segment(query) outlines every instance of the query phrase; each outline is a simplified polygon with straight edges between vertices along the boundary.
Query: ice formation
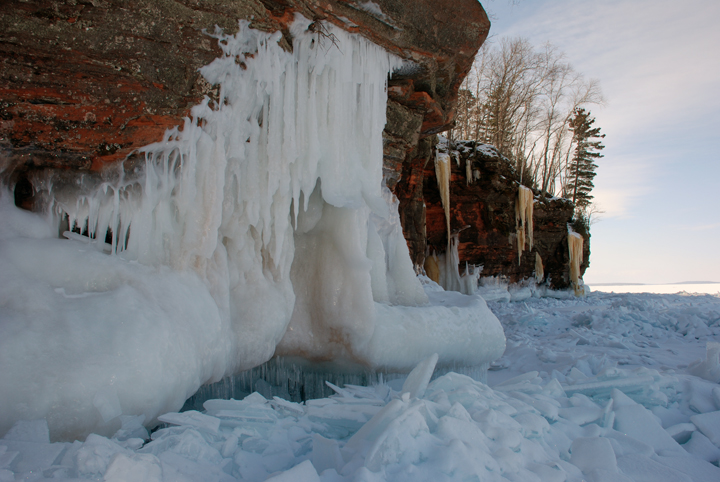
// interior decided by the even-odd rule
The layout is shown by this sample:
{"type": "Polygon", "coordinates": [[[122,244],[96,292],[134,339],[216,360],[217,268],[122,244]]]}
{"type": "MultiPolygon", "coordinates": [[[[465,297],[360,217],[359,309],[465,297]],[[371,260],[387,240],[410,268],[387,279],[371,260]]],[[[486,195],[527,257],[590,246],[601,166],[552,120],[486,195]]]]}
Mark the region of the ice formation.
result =
{"type": "Polygon", "coordinates": [[[523,251],[527,248],[532,251],[533,245],[533,206],[534,196],[532,190],[519,184],[518,196],[515,209],[516,219],[517,246],[518,250],[518,264],[520,263],[523,251]]]}
{"type": "Polygon", "coordinates": [[[450,224],[450,209],[451,205],[450,200],[451,161],[451,156],[447,153],[437,151],[435,159],[435,168],[437,181],[445,214],[448,240],[448,247],[450,244],[451,233],[450,224]]]}
{"type": "Polygon", "coordinates": [[[580,267],[583,256],[583,239],[581,235],[568,228],[568,245],[569,253],[570,275],[571,281],[576,295],[580,295],[584,293],[584,290],[580,276],[580,267]]]}
{"type": "Polygon", "coordinates": [[[364,386],[333,386],[334,395],[300,404],[254,392],[236,400],[208,400],[196,411],[160,415],[166,426],[148,435],[140,417],[122,417],[122,428],[109,438],[91,434],[84,442],[51,443],[45,420],[19,421],[0,441],[0,480],[208,481],[212,482],[309,481],[335,482],[366,481],[510,481],[715,482],[720,479],[720,386],[684,372],[682,367],[703,348],[705,340],[720,340],[720,298],[709,296],[593,293],[583,299],[529,299],[521,303],[489,303],[506,326],[510,341],[507,353],[494,363],[486,384],[453,372],[431,379],[437,356],[429,355],[405,378],[364,386]]]}
{"type": "Polygon", "coordinates": [[[696,376],[697,376],[715,383],[720,383],[720,343],[711,341],[708,341],[706,345],[706,356],[704,360],[695,363],[689,367],[689,372],[696,376]]]}
{"type": "Polygon", "coordinates": [[[237,35],[215,34],[225,55],[200,70],[208,81],[221,87],[216,106],[205,99],[179,129],[168,131],[162,141],[144,148],[144,166],[133,173],[107,172],[100,182],[84,176],[69,184],[59,177],[38,178],[34,185],[48,196],[49,214],[45,217],[19,211],[5,194],[0,201],[4,219],[0,229],[0,308],[3,322],[0,326],[0,434],[16,420],[47,417],[53,439],[115,432],[123,415],[140,415],[149,423],[168,410],[177,410],[200,385],[260,364],[276,353],[405,370],[435,352],[442,364],[485,365],[504,350],[503,330],[482,299],[442,292],[421,284],[414,274],[393,197],[382,185],[382,132],[385,122],[387,76],[402,62],[367,40],[327,25],[337,43],[322,43],[306,18],[297,17],[291,28],[293,52],[286,52],[276,44],[282,35],[256,32],[243,22],[237,35]]]}
{"type": "Polygon", "coordinates": [[[535,262],[535,278],[538,283],[542,282],[544,278],[544,268],[542,259],[539,253],[537,252],[536,251],[535,262]]]}
{"type": "Polygon", "coordinates": [[[458,234],[455,234],[450,237],[448,246],[446,252],[439,255],[434,254],[427,259],[433,258],[430,262],[425,264],[431,268],[437,268],[437,280],[430,278],[434,280],[446,291],[456,291],[468,295],[473,295],[477,292],[478,280],[482,270],[482,266],[466,265],[462,276],[459,270],[460,261],[458,251],[458,234]]]}

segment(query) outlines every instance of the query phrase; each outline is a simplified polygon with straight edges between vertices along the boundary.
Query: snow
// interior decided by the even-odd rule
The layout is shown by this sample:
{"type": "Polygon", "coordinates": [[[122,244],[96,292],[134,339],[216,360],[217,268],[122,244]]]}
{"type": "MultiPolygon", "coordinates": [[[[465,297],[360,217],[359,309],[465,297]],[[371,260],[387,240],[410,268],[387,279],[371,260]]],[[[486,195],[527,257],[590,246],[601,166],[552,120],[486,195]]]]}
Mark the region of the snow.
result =
{"type": "MultiPolygon", "coordinates": [[[[505,339],[500,324],[481,298],[444,292],[416,277],[402,232],[397,201],[382,182],[382,131],[385,124],[387,78],[404,62],[364,38],[326,24],[334,43],[310,29],[311,21],[298,15],[291,27],[292,53],[277,45],[282,35],[254,31],[243,21],[236,36],[214,32],[224,55],[200,70],[207,81],[220,87],[217,103],[204,99],[179,128],[168,130],[162,141],[142,148],[143,163],[70,179],[63,173],[50,172],[32,181],[47,209],[38,215],[22,212],[13,205],[9,186],[0,193],[0,367],[0,435],[8,431],[16,420],[47,419],[51,440],[83,439],[91,433],[110,437],[123,427],[123,417],[140,417],[149,428],[165,413],[179,410],[197,388],[262,364],[275,355],[405,372],[435,353],[441,366],[470,367],[482,377],[482,368],[503,353],[505,339]]],[[[151,472],[148,461],[134,461],[151,472]]],[[[117,471],[130,470],[126,459],[117,471]]]]}
{"type": "Polygon", "coordinates": [[[717,384],[688,373],[693,362],[704,357],[705,344],[720,341],[720,297],[704,295],[611,294],[594,292],[583,298],[530,298],[521,302],[497,301],[488,304],[501,320],[508,336],[508,349],[488,372],[488,385],[451,371],[428,382],[438,357],[430,355],[405,379],[364,387],[353,385],[334,387],[337,393],[327,398],[295,403],[254,393],[241,400],[208,400],[204,412],[169,413],[160,417],[169,424],[135,442],[136,419],[125,419],[124,428],[111,438],[92,434],[83,441],[51,443],[44,419],[17,423],[0,443],[0,480],[90,480],[104,480],[319,481],[383,480],[598,481],[715,481],[720,479],[720,399],[717,384]]]}

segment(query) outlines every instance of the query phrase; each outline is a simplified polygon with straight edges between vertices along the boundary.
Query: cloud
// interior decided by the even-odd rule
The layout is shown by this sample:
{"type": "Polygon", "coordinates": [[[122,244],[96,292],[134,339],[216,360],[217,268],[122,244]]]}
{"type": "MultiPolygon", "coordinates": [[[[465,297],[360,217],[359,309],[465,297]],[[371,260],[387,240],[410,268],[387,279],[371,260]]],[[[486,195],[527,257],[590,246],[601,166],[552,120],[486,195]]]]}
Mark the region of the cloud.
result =
{"type": "Polygon", "coordinates": [[[692,232],[701,231],[705,231],[717,229],[720,229],[720,223],[713,223],[709,224],[705,224],[693,225],[682,224],[672,225],[668,228],[673,229],[685,231],[694,231],[692,232]]]}
{"type": "Polygon", "coordinates": [[[720,47],[720,31],[716,24],[720,14],[720,2],[693,0],[682,2],[649,0],[588,2],[564,1],[542,1],[542,8],[538,8],[539,2],[528,8],[529,2],[517,4],[502,13],[515,19],[514,24],[503,27],[507,20],[498,19],[498,35],[529,37],[537,46],[549,40],[563,50],[576,69],[591,78],[599,78],[611,108],[600,111],[597,122],[604,127],[604,131],[618,140],[645,130],[670,130],[679,123],[691,123],[720,110],[720,98],[715,93],[720,82],[720,62],[716,59],[720,47]]]}

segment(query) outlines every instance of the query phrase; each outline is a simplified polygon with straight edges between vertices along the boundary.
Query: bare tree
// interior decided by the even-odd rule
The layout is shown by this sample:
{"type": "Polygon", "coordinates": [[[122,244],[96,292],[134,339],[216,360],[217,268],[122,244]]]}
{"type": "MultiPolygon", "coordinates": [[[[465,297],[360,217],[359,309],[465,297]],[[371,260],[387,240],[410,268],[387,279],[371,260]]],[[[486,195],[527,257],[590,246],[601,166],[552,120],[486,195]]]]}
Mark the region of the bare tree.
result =
{"type": "Polygon", "coordinates": [[[565,183],[572,140],[568,130],[568,122],[573,112],[580,106],[602,102],[602,97],[597,81],[587,81],[566,62],[563,54],[549,44],[539,51],[535,50],[526,38],[503,39],[493,47],[487,42],[478,54],[476,61],[462,88],[456,127],[450,135],[454,138],[470,139],[495,145],[499,152],[515,163],[520,181],[524,184],[532,184],[544,193],[554,194],[562,191],[565,183]]]}

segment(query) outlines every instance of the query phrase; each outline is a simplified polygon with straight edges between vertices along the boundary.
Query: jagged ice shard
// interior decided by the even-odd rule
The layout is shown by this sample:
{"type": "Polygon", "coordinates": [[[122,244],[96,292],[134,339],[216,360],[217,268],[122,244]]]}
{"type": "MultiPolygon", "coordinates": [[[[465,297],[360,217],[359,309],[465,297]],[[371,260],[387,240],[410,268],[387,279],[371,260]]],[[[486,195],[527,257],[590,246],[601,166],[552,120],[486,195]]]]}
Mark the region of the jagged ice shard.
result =
{"type": "Polygon", "coordinates": [[[201,70],[207,81],[220,86],[219,100],[196,106],[182,128],[167,132],[163,141],[144,147],[144,166],[131,173],[119,171],[98,181],[82,178],[68,185],[50,175],[35,184],[48,193],[47,217],[23,212],[13,206],[7,194],[0,197],[0,366],[0,435],[19,419],[47,418],[53,439],[69,439],[93,432],[111,434],[120,427],[120,415],[144,415],[147,422],[176,409],[203,384],[263,363],[275,354],[300,356],[310,360],[345,360],[366,366],[406,370],[436,352],[441,364],[483,365],[504,353],[505,340],[501,326],[480,297],[449,293],[415,276],[399,220],[396,201],[382,183],[382,132],[385,122],[387,76],[403,62],[365,39],[327,25],[329,36],[312,32],[310,21],[298,15],[292,27],[293,52],[278,47],[280,36],[252,30],[242,21],[237,35],[215,34],[225,54],[201,70]]]}

